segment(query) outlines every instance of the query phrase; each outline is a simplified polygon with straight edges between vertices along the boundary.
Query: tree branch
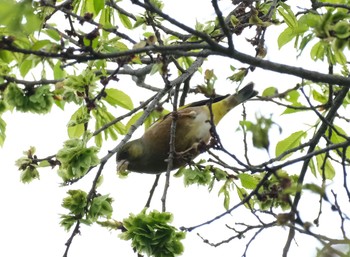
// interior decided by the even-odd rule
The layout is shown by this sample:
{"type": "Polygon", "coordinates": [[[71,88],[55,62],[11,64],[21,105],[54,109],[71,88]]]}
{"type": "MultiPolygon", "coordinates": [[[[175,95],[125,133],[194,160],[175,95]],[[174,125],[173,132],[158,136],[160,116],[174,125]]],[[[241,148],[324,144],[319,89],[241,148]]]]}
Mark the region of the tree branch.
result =
{"type": "MultiPolygon", "coordinates": [[[[333,105],[326,116],[325,115],[325,120],[329,122],[334,119],[335,115],[342,104],[344,99],[349,91],[349,87],[343,87],[342,89],[334,100],[333,105]]],[[[319,141],[319,139],[323,136],[326,131],[328,127],[328,123],[322,122],[320,127],[311,141],[307,153],[307,155],[312,153],[317,145],[319,141]]],[[[298,180],[298,184],[300,187],[303,183],[309,164],[311,158],[305,158],[299,176],[298,180]]],[[[283,250],[283,257],[287,257],[291,243],[295,235],[295,230],[292,226],[289,231],[289,235],[288,236],[287,241],[283,250]]],[[[297,207],[301,197],[301,190],[295,194],[294,200],[292,204],[292,212],[297,215],[297,207]]],[[[345,142],[348,144],[350,142],[345,142]]]]}

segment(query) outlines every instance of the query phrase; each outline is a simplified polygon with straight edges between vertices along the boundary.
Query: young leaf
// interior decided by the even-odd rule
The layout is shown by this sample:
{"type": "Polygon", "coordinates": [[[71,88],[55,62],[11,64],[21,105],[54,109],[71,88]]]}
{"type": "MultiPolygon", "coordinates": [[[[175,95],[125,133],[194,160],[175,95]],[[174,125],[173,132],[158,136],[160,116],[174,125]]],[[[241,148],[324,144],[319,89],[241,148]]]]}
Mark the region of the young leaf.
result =
{"type": "Polygon", "coordinates": [[[106,101],[113,106],[117,105],[126,109],[131,110],[134,108],[133,103],[129,95],[128,95],[122,91],[114,88],[110,88],[105,90],[106,94],[107,94],[105,98],[106,101]]]}
{"type": "MultiPolygon", "coordinates": [[[[248,195],[247,191],[243,188],[237,187],[237,192],[239,197],[242,202],[248,195]]],[[[253,204],[253,200],[251,199],[243,205],[247,208],[249,208],[251,206],[252,208],[253,204]]]]}
{"type": "Polygon", "coordinates": [[[243,187],[247,189],[255,189],[258,183],[259,183],[259,179],[256,177],[252,175],[246,173],[242,173],[238,175],[239,178],[243,187]]]}
{"type": "MultiPolygon", "coordinates": [[[[297,147],[301,144],[301,139],[306,136],[306,132],[304,131],[299,131],[292,133],[292,134],[283,140],[277,143],[275,153],[276,156],[279,156],[288,150],[297,147]]],[[[287,158],[291,155],[291,153],[286,155],[280,160],[284,160],[287,158]]]]}
{"type": "Polygon", "coordinates": [[[130,17],[128,17],[125,15],[119,12],[118,11],[118,15],[120,20],[124,27],[128,29],[132,29],[132,27],[133,27],[131,22],[129,18],[130,17]]]}
{"type": "Polygon", "coordinates": [[[66,74],[66,73],[61,67],[61,62],[59,59],[54,66],[53,70],[54,74],[54,79],[60,79],[65,78],[66,74]]]}
{"type": "Polygon", "coordinates": [[[141,112],[138,112],[131,117],[127,123],[125,127],[125,130],[128,131],[129,131],[130,127],[142,116],[144,112],[143,111],[139,111],[141,112]]]}
{"type": "MultiPolygon", "coordinates": [[[[336,125],[333,125],[336,131],[328,129],[328,130],[326,133],[333,144],[339,144],[344,142],[348,140],[348,137],[345,131],[340,127],[336,125]]],[[[346,158],[350,158],[350,149],[348,146],[346,149],[346,158]]],[[[339,154],[338,150],[337,152],[336,150],[335,153],[339,154]]],[[[342,153],[343,149],[341,149],[341,151],[342,153]]]]}
{"type": "Polygon", "coordinates": [[[89,116],[87,113],[85,108],[81,107],[71,116],[71,118],[68,124],[68,134],[69,138],[79,138],[83,135],[84,131],[85,131],[84,124],[89,121],[89,116]]]}
{"type": "Polygon", "coordinates": [[[279,36],[277,40],[279,49],[280,49],[286,44],[290,42],[296,35],[293,30],[289,27],[287,27],[279,36]]]}
{"type": "Polygon", "coordinates": [[[287,4],[281,3],[281,7],[279,8],[278,9],[279,14],[281,15],[288,26],[289,27],[293,29],[297,28],[298,27],[298,23],[294,13],[291,9],[287,4]]]}
{"type": "MultiPolygon", "coordinates": [[[[320,173],[323,178],[323,176],[327,179],[331,180],[334,178],[335,174],[335,170],[331,162],[330,162],[329,158],[327,158],[326,154],[323,153],[316,156],[317,170],[318,168],[319,175],[320,173]]],[[[316,147],[315,149],[316,151],[321,149],[320,147],[316,147]]]]}
{"type": "Polygon", "coordinates": [[[97,16],[101,10],[105,7],[105,0],[94,0],[93,2],[94,8],[94,12],[95,16],[97,16]]]}

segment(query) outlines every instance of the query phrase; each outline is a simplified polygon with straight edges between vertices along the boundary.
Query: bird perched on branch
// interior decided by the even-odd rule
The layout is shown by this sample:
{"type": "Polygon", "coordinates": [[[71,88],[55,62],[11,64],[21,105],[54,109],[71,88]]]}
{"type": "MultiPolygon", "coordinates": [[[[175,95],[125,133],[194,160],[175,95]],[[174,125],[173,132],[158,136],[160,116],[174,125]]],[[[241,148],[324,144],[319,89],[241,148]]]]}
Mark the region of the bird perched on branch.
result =
{"type": "Polygon", "coordinates": [[[236,106],[257,95],[259,93],[254,90],[254,84],[250,83],[235,94],[231,95],[221,96],[215,98],[192,103],[182,107],[176,113],[169,114],[157,121],[147,130],[141,138],[127,142],[117,154],[118,171],[130,171],[153,174],[157,174],[166,171],[168,167],[168,161],[172,161],[172,169],[178,168],[188,163],[201,153],[200,147],[209,143],[211,136],[211,128],[217,125],[222,118],[232,109],[236,106]],[[169,159],[170,143],[171,125],[174,118],[176,122],[175,143],[175,150],[173,158],[169,159]]]}

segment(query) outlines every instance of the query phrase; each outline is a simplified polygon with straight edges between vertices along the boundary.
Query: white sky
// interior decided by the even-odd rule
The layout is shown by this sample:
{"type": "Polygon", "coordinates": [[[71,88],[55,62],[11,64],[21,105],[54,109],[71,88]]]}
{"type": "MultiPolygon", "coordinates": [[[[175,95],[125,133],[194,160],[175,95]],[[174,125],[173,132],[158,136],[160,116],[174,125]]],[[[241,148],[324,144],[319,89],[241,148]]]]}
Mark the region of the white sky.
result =
{"type": "MultiPolygon", "coordinates": [[[[7,122],[7,138],[4,146],[0,151],[0,168],[3,184],[0,188],[1,201],[0,226],[3,237],[0,249],[0,256],[62,256],[65,249],[65,243],[72,233],[67,233],[59,225],[59,214],[67,213],[60,205],[68,189],[78,188],[89,191],[96,169],[82,181],[70,187],[59,187],[60,180],[55,170],[48,169],[40,170],[40,179],[28,184],[19,183],[20,173],[14,165],[15,160],[22,156],[22,151],[36,145],[38,158],[54,154],[62,147],[62,143],[67,140],[66,125],[75,109],[69,108],[64,112],[54,106],[52,112],[47,116],[7,112],[3,117],[7,122]]],[[[173,226],[192,226],[210,219],[223,212],[223,198],[217,196],[218,186],[209,194],[206,188],[193,186],[185,189],[182,179],[172,179],[167,201],[167,210],[173,212],[175,216],[173,226]]],[[[154,177],[143,174],[130,174],[127,179],[121,179],[116,176],[114,156],[104,168],[104,182],[99,190],[100,194],[110,193],[113,198],[114,218],[120,221],[131,213],[139,213],[146,202],[154,177]]],[[[203,244],[197,233],[215,243],[232,236],[233,232],[225,228],[225,224],[231,225],[242,220],[242,215],[246,215],[246,211],[240,210],[212,224],[187,234],[184,241],[185,249],[183,256],[242,256],[246,240],[237,240],[216,248],[203,244]]],[[[117,239],[119,232],[111,232],[96,226],[89,227],[81,226],[81,236],[75,236],[68,256],[102,256],[135,256],[128,242],[117,239]]],[[[280,256],[287,236],[287,229],[279,228],[261,234],[251,246],[247,256],[280,256]]],[[[290,76],[257,70],[245,81],[254,80],[260,93],[266,86],[280,86],[282,91],[293,86],[298,80],[290,76]]],[[[187,24],[191,24],[194,17],[206,18],[203,5],[211,6],[209,1],[201,1],[201,9],[195,1],[166,1],[167,10],[182,10],[178,14],[182,20],[188,20],[187,24]]],[[[235,131],[238,125],[234,122],[240,117],[241,108],[237,108],[230,113],[217,128],[223,142],[233,142],[233,134],[239,141],[239,136],[235,131]]],[[[290,256],[314,256],[315,242],[304,236],[297,236],[292,248],[290,256]]],[[[217,68],[218,62],[214,61],[203,68],[215,69],[222,85],[218,90],[222,94],[232,92],[236,88],[226,80],[228,65],[217,68]],[[226,75],[220,76],[219,71],[226,75]]],[[[287,45],[277,54],[269,53],[268,59],[295,65],[307,65],[306,63],[295,60],[292,46],[287,45]]],[[[161,199],[164,177],[152,201],[151,209],[161,210],[161,199]]],[[[283,126],[283,134],[279,135],[276,128],[275,142],[281,139],[291,131],[301,129],[289,126],[283,126]]],[[[109,141],[104,146],[100,154],[101,158],[118,143],[109,141]]],[[[269,34],[268,49],[277,49],[275,35],[269,34]]],[[[123,84],[123,78],[117,85],[122,89],[140,92],[136,87],[123,84]]],[[[253,151],[256,161],[267,159],[266,153],[262,151],[253,151]]],[[[252,115],[260,107],[248,102],[247,111],[252,115]]],[[[235,145],[227,143],[227,148],[237,154],[241,148],[235,145]]],[[[269,114],[273,107],[265,103],[261,113],[269,114]]],[[[315,206],[310,206],[310,219],[315,218],[315,206]]],[[[278,112],[274,117],[283,122],[287,122],[290,117],[278,117],[278,112]]],[[[250,215],[244,218],[245,223],[254,222],[250,215]]],[[[132,95],[136,98],[142,100],[144,95],[132,95]]],[[[231,206],[237,203],[239,199],[232,199],[231,206]]],[[[136,134],[141,135],[142,128],[136,134]]],[[[215,58],[222,63],[223,59],[215,58]]],[[[138,100],[133,102],[137,106],[138,100]]],[[[228,0],[222,2],[229,4],[228,0]]],[[[230,63],[229,59],[223,61],[230,63]]],[[[326,227],[327,232],[332,232],[326,227]]],[[[201,78],[197,82],[202,83],[201,78]]]]}

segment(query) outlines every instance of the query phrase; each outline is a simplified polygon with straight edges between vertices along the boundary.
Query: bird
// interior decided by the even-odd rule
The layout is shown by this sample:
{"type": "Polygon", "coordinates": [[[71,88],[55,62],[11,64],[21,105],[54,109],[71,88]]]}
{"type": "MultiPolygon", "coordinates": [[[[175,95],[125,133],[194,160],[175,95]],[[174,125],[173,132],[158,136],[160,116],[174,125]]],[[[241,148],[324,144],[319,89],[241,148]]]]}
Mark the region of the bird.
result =
{"type": "Polygon", "coordinates": [[[140,138],[128,142],[121,147],[116,156],[118,172],[125,171],[153,174],[159,174],[168,170],[168,165],[170,148],[171,128],[173,120],[175,119],[176,125],[174,148],[174,157],[170,159],[172,160],[171,171],[189,163],[202,152],[201,146],[208,144],[212,136],[211,129],[214,125],[216,126],[225,115],[232,109],[238,105],[259,94],[254,89],[254,83],[251,82],[234,94],[216,97],[212,99],[207,99],[189,104],[179,108],[172,116],[170,113],[156,121],[148,128],[140,138]]]}

